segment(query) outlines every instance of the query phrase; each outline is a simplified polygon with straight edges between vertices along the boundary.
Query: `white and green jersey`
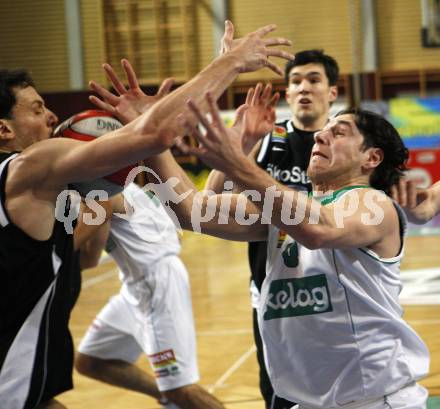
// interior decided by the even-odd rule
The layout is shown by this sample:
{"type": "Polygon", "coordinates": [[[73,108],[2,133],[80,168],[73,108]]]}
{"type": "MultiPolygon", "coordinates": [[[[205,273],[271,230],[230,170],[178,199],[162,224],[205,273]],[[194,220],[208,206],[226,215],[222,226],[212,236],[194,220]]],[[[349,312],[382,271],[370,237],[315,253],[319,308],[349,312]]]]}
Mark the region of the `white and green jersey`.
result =
{"type": "MultiPolygon", "coordinates": [[[[267,368],[276,394],[281,397],[314,408],[333,408],[352,402],[377,398],[391,393],[427,374],[429,363],[429,353],[424,343],[416,333],[402,318],[402,309],[397,298],[401,290],[400,265],[404,249],[394,258],[382,259],[369,249],[359,248],[309,250],[272,225],[269,230],[267,269],[267,275],[262,288],[259,315],[259,323],[264,345],[267,368]]],[[[326,203],[339,200],[351,187],[337,192],[326,203]]],[[[402,241],[405,222],[400,210],[396,205],[401,221],[402,241]]]]}
{"type": "Polygon", "coordinates": [[[178,256],[181,248],[176,228],[173,222],[155,195],[149,191],[145,192],[135,184],[131,183],[123,190],[123,196],[129,205],[126,214],[112,214],[110,233],[106,249],[116,262],[120,270],[119,277],[123,285],[121,291],[124,296],[131,304],[138,305],[147,299],[145,294],[149,294],[149,289],[153,286],[148,284],[151,273],[157,271],[157,264],[161,262],[167,257],[178,256]]]}

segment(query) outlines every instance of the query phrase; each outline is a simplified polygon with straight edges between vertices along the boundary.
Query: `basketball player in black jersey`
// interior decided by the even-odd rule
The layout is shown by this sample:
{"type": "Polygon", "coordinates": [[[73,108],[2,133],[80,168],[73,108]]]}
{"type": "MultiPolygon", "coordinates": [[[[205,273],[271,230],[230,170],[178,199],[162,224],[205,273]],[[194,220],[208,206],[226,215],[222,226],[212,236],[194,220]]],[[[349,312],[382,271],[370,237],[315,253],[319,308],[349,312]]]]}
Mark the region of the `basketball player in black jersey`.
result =
{"type": "MultiPolygon", "coordinates": [[[[286,98],[292,113],[291,119],[282,122],[276,123],[274,129],[267,135],[260,133],[249,125],[248,131],[241,133],[248,136],[246,144],[242,144],[251,155],[255,155],[257,163],[279,182],[287,186],[297,189],[310,191],[311,185],[306,173],[314,141],[313,136],[315,132],[323,128],[329,117],[330,106],[337,97],[337,82],[339,74],[339,68],[335,59],[325,54],[320,50],[305,50],[295,54],[295,59],[287,63],[285,68],[286,92],[286,98]]],[[[257,351],[257,357],[260,368],[260,389],[265,401],[267,409],[290,409],[293,403],[274,396],[272,387],[265,367],[262,344],[257,321],[257,306],[262,283],[266,275],[265,271],[267,242],[250,242],[248,249],[248,255],[251,272],[251,291],[253,311],[254,335],[257,351]]],[[[224,176],[221,172],[212,171],[205,188],[219,193],[223,190],[224,176]]],[[[244,124],[263,123],[256,106],[245,115],[252,115],[244,120],[244,124]]]]}
{"type": "MultiPolygon", "coordinates": [[[[291,44],[288,40],[277,38],[264,38],[277,27],[270,24],[234,42],[234,47],[218,58],[189,82],[157,102],[158,97],[144,96],[143,106],[151,109],[126,126],[88,143],[65,138],[50,138],[58,119],[45,105],[44,101],[34,88],[31,78],[23,71],[0,70],[0,276],[2,284],[0,291],[0,407],[7,409],[59,409],[65,407],[53,398],[60,393],[71,388],[72,345],[68,328],[68,320],[75,295],[71,288],[71,276],[74,266],[72,237],[54,215],[58,196],[70,183],[96,179],[171,147],[180,128],[176,121],[177,114],[188,111],[184,103],[189,97],[203,102],[203,94],[211,88],[217,98],[239,73],[254,71],[266,66],[281,74],[281,69],[268,60],[272,56],[290,59],[292,55],[273,46],[291,44]]],[[[61,212],[70,210],[59,208],[61,212]]]]}

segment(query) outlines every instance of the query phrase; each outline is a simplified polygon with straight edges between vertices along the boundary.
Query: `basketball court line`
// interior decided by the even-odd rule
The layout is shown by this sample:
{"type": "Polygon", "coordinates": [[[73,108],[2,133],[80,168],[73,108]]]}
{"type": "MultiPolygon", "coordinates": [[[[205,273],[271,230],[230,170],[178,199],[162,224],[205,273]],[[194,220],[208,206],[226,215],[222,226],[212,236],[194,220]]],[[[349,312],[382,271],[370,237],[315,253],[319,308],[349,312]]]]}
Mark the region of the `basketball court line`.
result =
{"type": "Polygon", "coordinates": [[[405,320],[412,325],[439,325],[440,323],[440,319],[436,319],[428,320],[430,319],[422,320],[409,320],[405,320]]]}
{"type": "Polygon", "coordinates": [[[435,267],[433,268],[416,269],[408,270],[403,270],[401,273],[403,288],[399,298],[401,303],[404,305],[417,305],[440,304],[440,299],[439,295],[440,291],[440,267],[435,267]]]}
{"type": "MultiPolygon", "coordinates": [[[[403,305],[435,305],[440,304],[440,266],[434,268],[403,270],[401,273],[403,289],[399,297],[400,301],[403,305]]],[[[113,269],[83,281],[82,288],[85,289],[111,278],[117,274],[118,268],[113,269]]],[[[199,335],[206,336],[215,336],[215,334],[222,335],[222,331],[218,333],[208,331],[199,335]]],[[[235,330],[235,333],[239,333],[240,330],[235,330]]],[[[103,258],[100,263],[107,260],[103,258]]]]}
{"type": "Polygon", "coordinates": [[[247,335],[254,332],[250,329],[221,329],[223,330],[213,331],[197,331],[197,336],[215,337],[219,336],[238,335],[247,335]]]}
{"type": "Polygon", "coordinates": [[[248,350],[237,359],[237,361],[233,363],[213,385],[207,388],[208,392],[212,394],[215,390],[222,387],[227,379],[242,366],[245,361],[254,353],[256,352],[256,346],[252,345],[248,350]]]}
{"type": "MultiPolygon", "coordinates": [[[[404,287],[400,297],[401,303],[406,305],[411,304],[440,304],[440,298],[437,291],[440,287],[440,268],[406,270],[402,271],[402,279],[404,287]]],[[[207,388],[210,393],[214,393],[215,390],[221,388],[225,383],[247,360],[250,356],[256,352],[256,346],[251,344],[251,347],[240,356],[218,379],[215,383],[207,388]]],[[[89,288],[99,283],[114,277],[117,273],[119,269],[115,268],[111,270],[94,277],[88,279],[83,282],[82,289],[89,288]]],[[[225,330],[217,331],[201,331],[196,335],[201,336],[218,336],[236,334],[247,334],[251,332],[250,330],[235,329],[229,331],[225,330]]],[[[412,325],[438,325],[440,320],[414,320],[410,321],[412,325]]]]}
{"type": "MultiPolygon", "coordinates": [[[[238,358],[236,362],[233,363],[213,385],[206,389],[212,394],[216,389],[221,388],[229,377],[240,368],[243,364],[252,354],[256,352],[256,348],[253,344],[247,351],[238,358]]],[[[83,289],[91,287],[97,284],[114,277],[118,273],[118,268],[115,268],[109,271],[83,281],[82,287],[83,289]]],[[[251,330],[240,330],[234,329],[236,330],[208,331],[201,331],[197,333],[197,336],[216,336],[236,334],[247,334],[251,333],[251,330]]]]}
{"type": "Polygon", "coordinates": [[[111,270],[93,277],[88,279],[84,280],[82,284],[82,289],[85,289],[102,282],[106,280],[114,277],[118,272],[118,268],[113,268],[111,270]]]}

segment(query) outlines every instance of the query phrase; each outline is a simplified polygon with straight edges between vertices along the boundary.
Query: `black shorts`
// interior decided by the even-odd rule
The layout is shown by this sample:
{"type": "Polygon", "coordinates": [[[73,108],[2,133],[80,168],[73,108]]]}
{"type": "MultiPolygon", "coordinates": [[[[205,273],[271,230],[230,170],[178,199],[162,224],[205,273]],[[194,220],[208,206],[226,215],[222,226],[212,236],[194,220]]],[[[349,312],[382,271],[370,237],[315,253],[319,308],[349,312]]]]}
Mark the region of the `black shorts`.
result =
{"type": "Polygon", "coordinates": [[[56,333],[52,338],[50,337],[46,348],[45,344],[48,338],[40,337],[37,349],[36,357],[33,369],[28,397],[24,409],[32,409],[38,404],[49,400],[64,392],[73,388],[73,382],[72,377],[73,367],[74,351],[72,339],[69,329],[66,325],[65,328],[58,328],[56,333]]]}

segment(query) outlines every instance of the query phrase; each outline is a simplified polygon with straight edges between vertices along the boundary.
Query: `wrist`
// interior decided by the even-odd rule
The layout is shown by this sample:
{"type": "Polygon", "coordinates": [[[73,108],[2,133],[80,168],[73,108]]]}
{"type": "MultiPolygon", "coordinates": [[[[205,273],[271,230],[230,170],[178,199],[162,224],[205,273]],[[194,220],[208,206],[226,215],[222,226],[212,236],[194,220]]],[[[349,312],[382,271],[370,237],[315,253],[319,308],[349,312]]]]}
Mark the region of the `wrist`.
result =
{"type": "Polygon", "coordinates": [[[257,141],[253,139],[249,139],[251,140],[243,140],[242,143],[242,150],[245,155],[248,156],[252,151],[256,145],[257,143],[257,141]]]}
{"type": "Polygon", "coordinates": [[[229,166],[227,174],[230,179],[239,184],[243,183],[245,185],[251,180],[254,178],[255,172],[254,166],[256,166],[247,156],[243,155],[243,157],[238,161],[234,161],[234,166],[229,166]]]}
{"type": "Polygon", "coordinates": [[[243,67],[243,63],[240,58],[239,53],[238,55],[234,48],[233,50],[228,51],[225,53],[220,55],[218,58],[222,60],[227,62],[227,66],[231,68],[234,72],[238,73],[242,72],[243,67]]]}

